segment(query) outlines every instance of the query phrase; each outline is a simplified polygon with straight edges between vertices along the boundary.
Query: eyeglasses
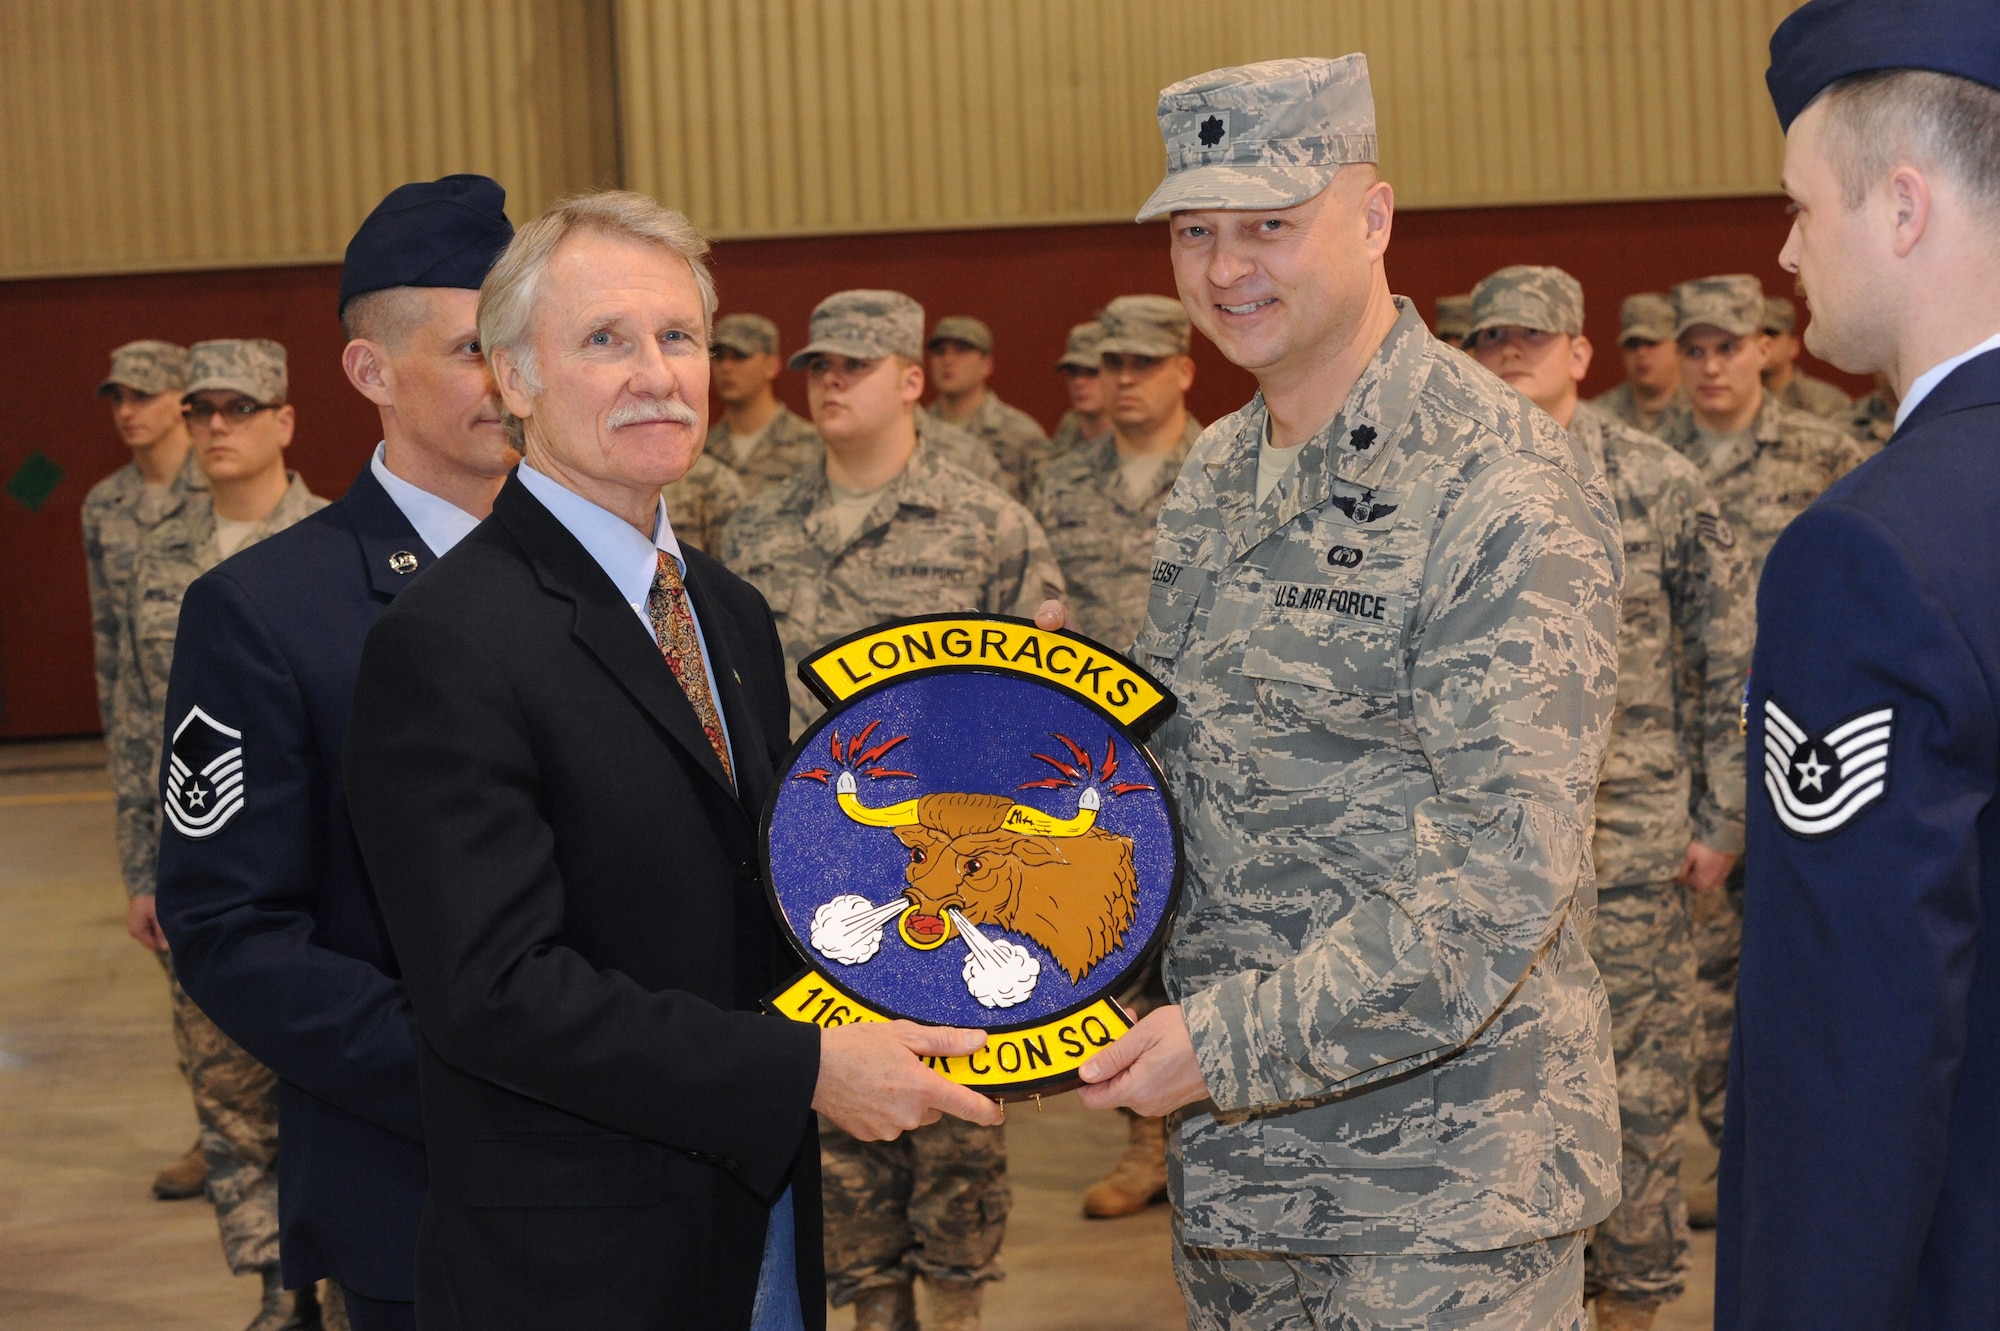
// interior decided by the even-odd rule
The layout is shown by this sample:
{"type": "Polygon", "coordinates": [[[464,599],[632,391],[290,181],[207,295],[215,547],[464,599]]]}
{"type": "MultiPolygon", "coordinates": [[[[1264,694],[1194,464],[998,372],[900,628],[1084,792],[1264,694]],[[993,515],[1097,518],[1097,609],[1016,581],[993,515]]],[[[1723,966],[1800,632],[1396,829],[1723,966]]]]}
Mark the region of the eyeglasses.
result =
{"type": "Polygon", "coordinates": [[[191,424],[205,424],[212,418],[220,414],[226,423],[232,425],[244,423],[260,412],[276,409],[276,404],[261,404],[248,399],[238,398],[222,404],[198,400],[185,403],[182,410],[184,416],[191,424]]]}

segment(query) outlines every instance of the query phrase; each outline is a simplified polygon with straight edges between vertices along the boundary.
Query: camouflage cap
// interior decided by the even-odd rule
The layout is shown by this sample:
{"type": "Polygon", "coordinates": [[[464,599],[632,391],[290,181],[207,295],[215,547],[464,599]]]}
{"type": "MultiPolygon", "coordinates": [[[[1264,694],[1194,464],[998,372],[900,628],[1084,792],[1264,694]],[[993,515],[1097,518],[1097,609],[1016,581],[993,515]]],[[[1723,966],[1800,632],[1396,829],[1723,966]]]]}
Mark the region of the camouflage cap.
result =
{"type": "Polygon", "coordinates": [[[1620,342],[1632,340],[1655,342],[1671,340],[1676,334],[1674,303],[1664,294],[1655,292],[1631,294],[1620,305],[1620,342]]]}
{"type": "Polygon", "coordinates": [[[211,340],[198,342],[190,350],[190,371],[184,397],[206,390],[232,390],[266,406],[275,406],[286,401],[288,382],[285,347],[274,341],[264,338],[211,340]]]}
{"type": "Polygon", "coordinates": [[[1160,93],[1156,112],[1166,150],[1166,177],[1137,214],[1141,223],[1182,209],[1277,209],[1299,204],[1321,193],[1342,165],[1378,161],[1374,108],[1365,55],[1355,53],[1337,59],[1315,58],[1285,59],[1216,70],[1169,86],[1160,93]]]}
{"type": "Polygon", "coordinates": [[[776,353],[779,348],[779,335],[776,323],[762,315],[743,313],[726,315],[716,321],[711,340],[711,347],[731,350],[745,356],[776,353]]]}
{"type": "Polygon", "coordinates": [[[1118,296],[1098,316],[1105,331],[1097,354],[1114,353],[1161,357],[1188,353],[1190,339],[1190,318],[1178,299],[1152,294],[1118,296]]]}
{"type": "Polygon", "coordinates": [[[855,289],[835,293],[820,302],[810,317],[808,344],[788,359],[791,369],[803,369],[814,356],[825,354],[872,361],[893,354],[918,362],[923,356],[924,311],[920,304],[901,292],[875,289],[855,289]]]}
{"type": "Polygon", "coordinates": [[[1057,363],[1057,368],[1097,369],[1100,365],[1098,347],[1104,335],[1104,327],[1097,319],[1072,326],[1067,339],[1064,353],[1057,363]]]}
{"type": "Polygon", "coordinates": [[[1672,290],[1675,318],[1674,334],[1676,339],[1695,326],[1710,325],[1736,337],[1762,332],[1764,297],[1760,281],[1752,275],[1738,274],[1706,277],[1677,284],[1672,290]]]}
{"type": "Polygon", "coordinates": [[[1435,333],[1439,337],[1461,342],[1472,330],[1473,295],[1469,293],[1441,296],[1437,299],[1435,333]]]}
{"type": "Polygon", "coordinates": [[[1762,331],[1769,333],[1791,333],[1797,330],[1797,311],[1793,301],[1783,297],[1767,297],[1764,302],[1762,331]]]}
{"type": "Polygon", "coordinates": [[[1584,304],[1581,284],[1565,271],[1553,266],[1511,265],[1493,273],[1474,287],[1471,332],[1476,333],[1489,328],[1513,326],[1541,332],[1578,336],[1584,327],[1584,304]]]}
{"type": "Polygon", "coordinates": [[[946,316],[939,320],[925,345],[928,349],[941,341],[954,341],[964,343],[985,354],[991,355],[994,345],[991,329],[982,321],[972,316],[946,316]]]}
{"type": "Polygon", "coordinates": [[[180,345],[158,340],[138,340],[121,345],[112,352],[110,368],[105,379],[96,389],[97,396],[106,396],[121,385],[146,394],[183,390],[188,380],[189,351],[180,345]]]}

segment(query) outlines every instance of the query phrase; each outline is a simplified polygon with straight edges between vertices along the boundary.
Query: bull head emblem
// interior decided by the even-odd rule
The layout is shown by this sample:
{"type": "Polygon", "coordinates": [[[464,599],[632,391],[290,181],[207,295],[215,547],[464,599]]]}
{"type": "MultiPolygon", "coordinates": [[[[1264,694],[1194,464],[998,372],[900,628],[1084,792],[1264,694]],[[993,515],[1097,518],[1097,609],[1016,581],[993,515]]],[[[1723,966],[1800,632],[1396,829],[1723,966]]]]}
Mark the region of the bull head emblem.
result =
{"type": "MultiPolygon", "coordinates": [[[[1040,964],[1025,947],[979,933],[978,924],[1023,935],[1041,945],[1076,983],[1120,944],[1136,913],[1138,891],[1131,839],[1095,826],[1106,784],[1114,798],[1152,786],[1110,782],[1117,771],[1115,740],[1107,742],[1105,761],[1096,772],[1086,751],[1066,736],[1056,735],[1076,762],[1035,753],[1063,775],[1023,783],[1022,788],[1082,787],[1075,816],[1060,817],[991,793],[935,793],[876,808],[862,804],[854,771],[841,769],[835,785],[839,806],[856,824],[892,830],[910,852],[902,898],[879,907],[858,896],[841,896],[819,908],[811,934],[815,950],[842,964],[858,964],[875,956],[886,921],[896,917],[899,935],[910,947],[930,951],[961,935],[969,945],[964,975],[970,992],[988,1007],[1012,1006],[1031,995],[1040,964]]],[[[861,766],[871,780],[894,774],[865,766],[906,737],[860,752],[873,723],[843,749],[836,734],[833,754],[839,767],[861,766]]],[[[797,777],[824,783],[834,773],[816,768],[797,777]]]]}

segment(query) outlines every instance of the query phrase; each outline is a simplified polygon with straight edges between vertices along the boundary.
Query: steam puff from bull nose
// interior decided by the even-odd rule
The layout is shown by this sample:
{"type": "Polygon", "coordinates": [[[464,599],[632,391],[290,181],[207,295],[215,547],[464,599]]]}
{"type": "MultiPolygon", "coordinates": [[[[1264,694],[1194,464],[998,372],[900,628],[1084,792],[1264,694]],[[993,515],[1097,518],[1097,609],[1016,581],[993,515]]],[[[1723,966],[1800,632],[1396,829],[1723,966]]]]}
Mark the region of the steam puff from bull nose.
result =
{"type": "Polygon", "coordinates": [[[906,908],[907,903],[900,897],[878,907],[859,894],[842,894],[822,904],[814,914],[810,935],[812,947],[828,959],[844,965],[857,965],[868,961],[880,950],[884,924],[906,908]]]}
{"type": "Polygon", "coordinates": [[[949,911],[951,919],[967,943],[969,949],[962,973],[969,992],[981,1005],[990,1009],[1010,1007],[1025,1001],[1032,995],[1039,976],[1040,964],[1025,948],[1008,940],[986,938],[956,909],[949,911]]]}

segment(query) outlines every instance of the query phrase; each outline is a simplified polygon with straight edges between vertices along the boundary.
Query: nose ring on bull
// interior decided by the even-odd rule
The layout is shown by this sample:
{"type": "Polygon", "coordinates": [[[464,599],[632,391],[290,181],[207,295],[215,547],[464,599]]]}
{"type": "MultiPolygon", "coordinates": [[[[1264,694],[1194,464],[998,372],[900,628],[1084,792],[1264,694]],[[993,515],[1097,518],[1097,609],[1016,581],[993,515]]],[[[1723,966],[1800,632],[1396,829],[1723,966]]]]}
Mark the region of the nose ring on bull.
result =
{"type": "Polygon", "coordinates": [[[957,932],[948,915],[925,913],[920,905],[913,900],[897,919],[896,924],[899,935],[908,946],[919,951],[931,951],[943,946],[957,932]]]}
{"type": "MultiPolygon", "coordinates": [[[[1001,824],[1004,829],[1027,835],[1058,837],[1080,836],[1092,829],[1102,800],[1095,787],[1085,789],[1079,799],[1079,811],[1073,818],[1060,818],[1018,803],[1012,805],[1001,824]]],[[[892,828],[918,825],[920,821],[920,798],[872,809],[862,804],[858,798],[858,786],[851,772],[841,772],[836,787],[838,804],[850,819],[865,826],[892,828]]]]}

